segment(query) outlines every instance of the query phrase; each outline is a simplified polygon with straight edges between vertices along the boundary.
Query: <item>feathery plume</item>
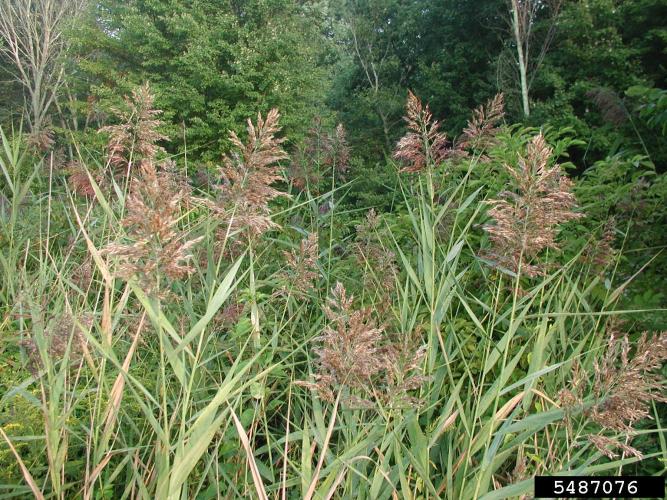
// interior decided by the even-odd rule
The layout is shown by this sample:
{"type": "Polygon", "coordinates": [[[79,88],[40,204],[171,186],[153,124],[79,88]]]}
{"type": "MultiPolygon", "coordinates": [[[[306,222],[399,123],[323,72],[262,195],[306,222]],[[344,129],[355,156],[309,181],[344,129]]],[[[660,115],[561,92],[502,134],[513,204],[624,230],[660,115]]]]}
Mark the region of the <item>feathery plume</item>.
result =
{"type": "Polygon", "coordinates": [[[245,310],[245,305],[236,298],[233,298],[230,302],[215,315],[212,322],[214,325],[218,325],[224,328],[228,328],[234,326],[242,316],[245,310]]]}
{"type": "Polygon", "coordinates": [[[377,230],[380,225],[380,219],[375,210],[371,209],[362,223],[356,226],[356,237],[355,252],[357,260],[364,270],[364,287],[368,289],[378,288],[382,293],[382,301],[377,307],[382,311],[386,310],[391,303],[391,294],[395,289],[398,270],[394,253],[386,249],[382,244],[377,235],[377,230]]]}
{"type": "Polygon", "coordinates": [[[428,379],[421,374],[425,350],[420,329],[409,336],[387,335],[384,326],[377,326],[371,318],[371,308],[353,309],[353,296],[348,296],[342,284],[338,282],[331,292],[331,296],[323,308],[329,322],[319,339],[321,346],[314,351],[318,357],[318,370],[315,376],[316,383],[298,381],[298,385],[314,390],[326,401],[333,402],[338,391],[342,393],[342,400],[348,407],[374,408],[373,400],[358,395],[373,396],[378,403],[394,407],[414,406],[420,402],[407,393],[418,388],[428,379]]]}
{"type": "MultiPolygon", "coordinates": [[[[91,330],[93,323],[93,314],[84,314],[76,319],[69,313],[64,313],[52,319],[43,333],[47,355],[54,362],[63,359],[69,346],[69,360],[74,363],[80,359],[87,342],[85,336],[84,330],[91,330]]],[[[34,375],[43,367],[43,363],[38,344],[35,338],[31,336],[20,343],[26,350],[28,357],[28,368],[34,375]]]]}
{"type": "Polygon", "coordinates": [[[290,283],[292,289],[302,295],[306,295],[315,288],[315,283],[319,276],[317,260],[319,255],[318,244],[318,237],[317,233],[312,233],[300,242],[299,248],[284,252],[286,263],[286,271],[283,275],[286,280],[290,283]]]}
{"type": "Polygon", "coordinates": [[[617,253],[613,245],[616,237],[616,223],[614,218],[610,218],[605,224],[603,228],[601,237],[595,239],[587,245],[582,255],[583,262],[590,265],[593,271],[601,275],[604,271],[613,261],[617,253]]]}
{"type": "MultiPolygon", "coordinates": [[[[600,433],[587,436],[588,441],[608,458],[616,458],[617,454],[612,450],[619,450],[626,454],[642,459],[642,453],[628,444],[634,433],[633,425],[638,421],[650,417],[649,408],[652,401],[666,402],[667,398],[664,394],[665,382],[660,370],[667,359],[667,331],[651,336],[644,331],[633,350],[627,334],[622,335],[619,330],[620,322],[614,321],[609,324],[607,329],[610,334],[610,339],[602,359],[594,363],[594,373],[592,389],[595,404],[583,413],[602,428],[600,433]],[[609,430],[622,433],[628,439],[623,443],[601,433],[609,430]]],[[[570,415],[572,409],[584,403],[584,390],[588,385],[585,374],[579,365],[574,363],[571,386],[560,391],[558,399],[565,410],[565,423],[572,429],[570,415]]]]}
{"type": "Polygon", "coordinates": [[[628,118],[628,114],[619,95],[611,89],[602,87],[598,87],[588,91],[585,95],[591,99],[598,108],[602,115],[603,120],[613,125],[618,126],[624,123],[628,118]]]}
{"type": "Polygon", "coordinates": [[[423,339],[421,330],[416,330],[411,334],[397,339],[381,348],[380,353],[385,374],[384,378],[385,392],[380,395],[384,403],[392,407],[413,407],[422,403],[419,399],[409,395],[408,392],[419,388],[430,379],[422,374],[422,365],[426,355],[426,347],[423,343],[423,339]]]}
{"type": "Polygon", "coordinates": [[[295,153],[288,169],[289,178],[297,189],[303,190],[308,186],[314,194],[318,192],[318,185],[321,181],[325,170],[329,171],[333,169],[342,178],[349,168],[350,150],[346,137],[346,133],[342,124],[338,125],[333,132],[325,131],[320,117],[316,117],[302,145],[295,153]]]}
{"type": "Polygon", "coordinates": [[[495,137],[499,130],[497,125],[501,122],[505,115],[504,104],[504,95],[501,92],[487,102],[486,106],[480,106],[473,111],[473,117],[468,121],[467,125],[457,143],[457,148],[462,150],[471,149],[487,149],[496,144],[495,137]]]}
{"type": "Polygon", "coordinates": [[[79,264],[74,269],[71,274],[70,279],[77,287],[84,291],[88,290],[92,282],[95,270],[94,263],[88,253],[79,264]]]}
{"type": "Polygon", "coordinates": [[[334,163],[336,170],[339,174],[344,175],[349,170],[350,148],[347,141],[347,135],[344,127],[342,123],[339,123],[336,128],[333,135],[333,141],[334,163]]]}
{"type": "Polygon", "coordinates": [[[186,184],[175,179],[173,174],[163,169],[159,172],[150,164],[146,164],[142,174],[133,180],[126,202],[126,215],[122,223],[128,230],[129,243],[114,242],[106,247],[105,253],[116,258],[118,262],[118,276],[126,279],[133,275],[138,277],[148,294],[157,290],[159,278],[164,275],[174,280],[186,278],[194,270],[187,262],[192,258],[191,249],[202,237],[186,241],[186,234],[178,228],[182,206],[188,203],[190,194],[186,184]]]}
{"type": "Polygon", "coordinates": [[[156,142],[168,139],[156,129],[162,124],[156,117],[163,112],[154,108],[154,97],[150,91],[149,83],[147,83],[132,91],[131,97],[124,97],[126,109],[122,110],[116,109],[112,110],[121,123],[103,127],[98,132],[110,134],[107,146],[108,163],[116,169],[130,172],[133,160],[138,160],[140,165],[154,161],[158,152],[164,151],[156,142]]]}
{"type": "Polygon", "coordinates": [[[27,134],[26,141],[27,146],[37,152],[45,153],[52,149],[55,142],[53,130],[49,127],[46,127],[39,130],[33,131],[27,134]]]}
{"type": "Polygon", "coordinates": [[[219,217],[225,220],[227,226],[222,229],[221,235],[242,231],[248,239],[252,239],[277,226],[270,218],[269,202],[278,196],[290,196],[271,185],[281,179],[278,162],[289,157],[280,146],[285,139],[274,137],[280,130],[278,123],[280,116],[277,109],[272,109],[264,120],[260,113],[255,126],[249,118],[247,125],[248,138],[245,144],[234,132],[230,132],[230,139],[236,150],[232,154],[224,157],[220,172],[224,182],[219,188],[221,196],[217,203],[206,203],[219,217]]]}
{"type": "Polygon", "coordinates": [[[439,131],[440,123],[434,120],[428,105],[423,106],[421,101],[409,90],[406,108],[406,114],[404,119],[407,123],[408,131],[399,141],[392,156],[406,165],[400,171],[412,173],[418,172],[427,167],[438,166],[448,155],[446,135],[439,131]]]}
{"type": "Polygon", "coordinates": [[[645,331],[641,336],[632,354],[628,336],[619,337],[612,335],[607,351],[600,363],[595,362],[595,373],[593,391],[596,398],[601,402],[595,405],[589,412],[590,417],[604,428],[627,432],[631,431],[634,422],[649,417],[649,402],[654,401],[667,402],[667,397],[664,396],[665,382],[659,371],[667,359],[667,331],[650,337],[645,331]]]}
{"type": "MultiPolygon", "coordinates": [[[[87,198],[95,198],[95,192],[85,166],[78,161],[72,161],[65,167],[65,171],[68,175],[67,181],[71,189],[76,195],[83,196],[87,198]]],[[[98,176],[94,176],[95,181],[99,184],[101,180],[98,176]]]]}
{"type": "Polygon", "coordinates": [[[332,296],[323,308],[329,322],[319,339],[322,345],[315,351],[319,358],[319,372],[316,376],[317,382],[313,384],[305,383],[300,384],[317,390],[321,397],[328,401],[333,401],[336,390],[341,388],[367,390],[373,376],[381,371],[382,366],[379,362],[379,344],[383,330],[376,327],[370,317],[371,313],[370,309],[355,310],[352,306],[353,296],[348,297],[345,289],[339,281],[332,290],[332,296]]]}
{"type": "Polygon", "coordinates": [[[618,455],[611,450],[616,449],[620,449],[625,455],[637,457],[640,461],[644,458],[642,453],[638,450],[631,446],[620,442],[618,440],[601,435],[588,435],[587,437],[588,441],[592,444],[604,455],[611,459],[615,459],[618,455]]]}
{"type": "Polygon", "coordinates": [[[542,266],[530,262],[546,248],[559,249],[556,239],[558,226],[565,222],[579,218],[583,215],[574,212],[575,198],[571,191],[572,182],[562,174],[558,164],[549,167],[552,151],[541,133],[528,144],[526,155],[519,157],[518,166],[504,165],[513,180],[513,190],[503,192],[500,199],[488,201],[491,206],[489,214],[496,223],[484,228],[490,236],[492,250],[485,256],[498,265],[517,273],[520,267],[524,274],[531,277],[541,274],[543,270],[542,266]]]}

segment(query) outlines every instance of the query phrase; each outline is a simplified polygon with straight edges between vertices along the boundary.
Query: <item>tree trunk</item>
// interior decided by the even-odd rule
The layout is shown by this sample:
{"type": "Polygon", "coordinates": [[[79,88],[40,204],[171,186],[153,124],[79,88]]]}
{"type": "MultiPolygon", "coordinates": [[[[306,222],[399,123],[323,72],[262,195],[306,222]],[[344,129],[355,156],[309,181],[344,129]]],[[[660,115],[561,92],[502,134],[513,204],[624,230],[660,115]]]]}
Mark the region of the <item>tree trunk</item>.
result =
{"type": "Polygon", "coordinates": [[[524,48],[520,30],[518,7],[517,0],[512,0],[512,11],[513,21],[512,21],[519,63],[520,79],[520,83],[524,116],[528,117],[530,113],[528,94],[527,71],[527,67],[524,52],[524,48]]]}

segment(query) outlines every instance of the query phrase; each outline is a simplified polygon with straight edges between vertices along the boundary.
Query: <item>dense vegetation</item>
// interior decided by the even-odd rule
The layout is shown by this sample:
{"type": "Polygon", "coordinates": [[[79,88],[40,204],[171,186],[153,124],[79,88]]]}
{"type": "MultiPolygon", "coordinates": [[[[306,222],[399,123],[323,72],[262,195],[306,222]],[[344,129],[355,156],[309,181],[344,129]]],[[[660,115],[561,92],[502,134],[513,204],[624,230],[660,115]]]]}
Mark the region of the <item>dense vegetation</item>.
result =
{"type": "Polygon", "coordinates": [[[667,74],[667,4],[662,0],[160,0],[9,0],[0,5],[0,491],[3,498],[486,498],[531,498],[534,475],[664,475],[667,467],[665,368],[667,357],[667,74]]]}

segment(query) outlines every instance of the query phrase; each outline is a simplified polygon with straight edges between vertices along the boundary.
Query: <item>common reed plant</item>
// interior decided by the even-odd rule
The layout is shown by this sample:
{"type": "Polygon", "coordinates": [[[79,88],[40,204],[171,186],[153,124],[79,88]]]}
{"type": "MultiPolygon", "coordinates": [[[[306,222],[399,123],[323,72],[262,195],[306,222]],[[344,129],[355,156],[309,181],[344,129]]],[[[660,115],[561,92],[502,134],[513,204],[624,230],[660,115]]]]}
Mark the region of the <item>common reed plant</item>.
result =
{"type": "Polygon", "coordinates": [[[151,161],[146,161],[141,168],[141,174],[134,178],[125,201],[126,213],[121,222],[126,229],[128,242],[119,241],[109,244],[103,251],[117,261],[117,276],[125,278],[137,277],[146,293],[159,293],[159,281],[167,279],[176,280],[186,277],[195,270],[189,262],[192,258],[192,249],[204,236],[188,239],[188,234],[178,227],[183,212],[190,200],[189,186],[164,168],[158,169],[151,161]]]}
{"type": "MultiPolygon", "coordinates": [[[[93,192],[79,197],[64,182],[38,183],[22,140],[3,137],[3,193],[11,207],[2,214],[2,354],[7,361],[0,373],[0,483],[7,498],[342,498],[381,499],[404,498],[530,498],[535,474],[664,473],[664,334],[636,332],[632,319],[638,313],[617,307],[633,276],[615,276],[615,262],[622,257],[622,246],[606,260],[605,284],[585,256],[585,244],[570,253],[555,253],[563,225],[580,217],[568,181],[544,135],[534,134],[529,144],[501,124],[500,96],[475,114],[462,138],[447,140],[426,105],[410,94],[407,137],[399,142],[396,168],[401,170],[395,207],[390,211],[345,208],[345,192],[330,172],[332,191],[317,194],[291,187],[282,169],[288,166],[275,109],[247,124],[247,138],[231,135],[232,151],[223,158],[216,192],[196,191],[158,152],[159,133],[134,139],[116,151],[132,174],[126,189],[101,190],[92,172],[111,152],[78,159],[93,192]],[[509,180],[501,197],[476,175],[503,164],[509,180]],[[44,215],[29,234],[20,227],[20,214],[27,203],[37,206],[44,215]],[[506,272],[496,272],[479,248],[487,249],[506,272]],[[318,207],[335,196],[335,202],[325,214],[318,207]]],[[[150,123],[157,115],[135,111],[150,123]]],[[[119,138],[137,135],[123,127],[119,138]]],[[[172,159],[184,168],[185,157],[172,159]]]]}
{"type": "Polygon", "coordinates": [[[119,123],[102,127],[98,132],[108,134],[109,139],[107,145],[107,161],[115,170],[129,175],[135,164],[140,166],[145,162],[152,162],[158,153],[165,150],[157,143],[168,138],[158,130],[161,124],[157,118],[163,111],[154,108],[154,97],[147,82],[137,89],[133,90],[131,96],[124,98],[124,109],[113,109],[119,123]]]}
{"type": "Polygon", "coordinates": [[[558,164],[551,165],[552,150],[547,144],[542,134],[535,137],[527,146],[525,155],[518,158],[518,165],[504,165],[513,182],[512,188],[501,193],[501,198],[488,201],[492,206],[489,213],[495,223],[485,226],[493,246],[488,255],[496,264],[516,273],[522,272],[528,276],[534,276],[544,271],[543,267],[532,262],[544,249],[558,250],[556,238],[558,226],[566,222],[578,218],[584,215],[574,211],[576,200],[572,192],[570,180],[562,173],[558,164]]]}
{"type": "Polygon", "coordinates": [[[247,138],[244,143],[234,132],[230,132],[230,139],[235,149],[233,153],[225,157],[220,172],[222,182],[219,186],[220,195],[216,204],[209,203],[215,214],[224,221],[222,236],[232,233],[241,232],[246,240],[256,238],[268,230],[277,226],[270,218],[269,202],[275,198],[288,195],[272,185],[282,178],[278,161],[289,158],[280,145],[285,140],[274,136],[280,131],[278,109],[271,109],[265,119],[259,113],[255,126],[249,118],[247,124],[247,138]]]}
{"type": "MultiPolygon", "coordinates": [[[[314,194],[319,194],[324,177],[334,172],[342,181],[349,168],[350,156],[350,149],[347,142],[346,132],[341,122],[332,130],[326,130],[321,118],[316,117],[312,126],[302,144],[298,146],[294,152],[287,172],[292,185],[299,190],[307,189],[314,194]]],[[[325,183],[325,189],[330,185],[325,183]]]]}

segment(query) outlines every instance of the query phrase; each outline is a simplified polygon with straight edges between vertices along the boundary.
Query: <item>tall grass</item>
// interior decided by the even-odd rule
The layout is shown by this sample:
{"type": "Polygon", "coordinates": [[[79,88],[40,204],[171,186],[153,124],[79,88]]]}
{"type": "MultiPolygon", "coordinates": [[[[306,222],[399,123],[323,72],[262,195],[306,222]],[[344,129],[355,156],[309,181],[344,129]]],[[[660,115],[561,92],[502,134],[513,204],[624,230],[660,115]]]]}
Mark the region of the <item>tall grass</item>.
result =
{"type": "MultiPolygon", "coordinates": [[[[3,354],[21,365],[2,379],[2,493],[4,497],[97,498],[514,498],[531,494],[533,474],[615,474],[642,460],[667,459],[660,414],[648,378],[661,365],[636,365],[655,425],[638,431],[613,429],[593,417],[618,390],[613,383],[600,393],[601,360],[611,355],[618,326],[608,320],[624,316],[614,308],[623,284],[601,301],[593,294],[601,279],[582,273],[580,255],[535,276],[493,267],[477,256],[487,206],[484,188],[471,188],[471,174],[481,166],[481,155],[471,153],[463,176],[445,176],[425,154],[426,172],[401,180],[402,215],[383,214],[373,227],[375,252],[386,252],[395,269],[388,275],[375,258],[351,257],[368,246],[357,245],[339,224],[362,216],[345,210],[345,187],[332,182],[330,193],[294,192],[266,228],[251,237],[224,217],[234,217],[239,205],[214,211],[211,193],[201,191],[180,207],[170,227],[196,242],[190,277],[172,280],[160,273],[156,289],[135,275],[119,277],[110,242],[134,242],[131,230],[119,223],[129,214],[126,188],[113,177],[106,187],[84,166],[94,197],[82,198],[64,186],[41,194],[30,183],[45,171],[42,163],[29,164],[19,139],[3,136],[2,169],[10,206],[2,217],[3,354]],[[325,306],[339,280],[354,297],[344,318],[364,317],[354,328],[377,328],[366,372],[337,372],[323,361],[324,335],[350,334],[326,328],[337,323],[325,306]],[[18,228],[22,205],[48,199],[36,242],[18,228]],[[308,253],[309,275],[284,269],[284,253],[297,255],[304,239],[318,234],[317,251],[308,253]],[[631,444],[630,436],[649,447],[641,455],[631,444]],[[321,201],[336,198],[328,213],[320,214],[321,201]],[[595,444],[598,435],[608,440],[609,450],[595,444]]],[[[339,354],[343,364],[355,362],[352,350],[339,354]]]]}

